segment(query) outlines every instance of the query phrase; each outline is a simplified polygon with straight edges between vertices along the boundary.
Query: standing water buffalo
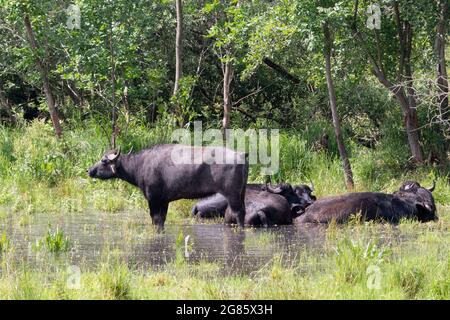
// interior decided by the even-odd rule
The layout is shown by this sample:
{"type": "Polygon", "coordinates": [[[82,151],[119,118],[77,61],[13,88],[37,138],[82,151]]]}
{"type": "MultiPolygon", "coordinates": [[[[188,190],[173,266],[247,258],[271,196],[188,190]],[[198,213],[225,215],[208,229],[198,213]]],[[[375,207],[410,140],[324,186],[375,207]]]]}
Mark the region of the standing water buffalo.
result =
{"type": "MultiPolygon", "coordinates": [[[[245,225],[250,226],[266,226],[288,224],[292,223],[292,219],[302,213],[304,209],[317,199],[312,194],[313,188],[305,185],[301,185],[294,187],[287,183],[283,183],[275,187],[261,184],[248,184],[245,199],[246,210],[245,225]]],[[[232,215],[228,215],[227,203],[223,196],[217,194],[200,201],[193,207],[192,211],[193,215],[198,215],[203,218],[208,218],[216,216],[225,216],[225,223],[237,223],[232,215]]]]}
{"type": "Polygon", "coordinates": [[[154,146],[136,153],[124,155],[118,150],[113,150],[106,153],[101,160],[88,170],[89,176],[93,178],[105,179],[118,178],[126,181],[140,188],[148,201],[153,224],[163,228],[166,217],[169,202],[180,199],[193,199],[205,197],[217,193],[223,195],[229,205],[232,215],[237,221],[240,226],[244,226],[245,209],[244,202],[246,185],[248,173],[248,162],[244,153],[237,152],[221,147],[195,147],[172,144],[164,144],[154,146]]]}
{"type": "Polygon", "coordinates": [[[363,220],[383,220],[394,223],[398,223],[401,218],[413,218],[423,222],[437,220],[435,203],[432,195],[435,185],[428,189],[421,187],[419,183],[412,181],[406,181],[397,192],[390,194],[370,192],[350,193],[342,195],[322,198],[307,208],[303,214],[294,221],[297,223],[328,223],[334,220],[339,223],[347,221],[350,217],[360,213],[363,220]]]}

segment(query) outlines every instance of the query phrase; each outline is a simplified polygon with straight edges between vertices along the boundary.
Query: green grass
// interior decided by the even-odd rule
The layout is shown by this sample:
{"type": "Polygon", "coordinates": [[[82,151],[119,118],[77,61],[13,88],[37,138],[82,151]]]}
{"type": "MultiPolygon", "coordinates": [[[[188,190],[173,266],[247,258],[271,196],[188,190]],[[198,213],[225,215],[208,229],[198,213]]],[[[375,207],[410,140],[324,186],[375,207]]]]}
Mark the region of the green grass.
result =
{"type": "Polygon", "coordinates": [[[5,231],[1,234],[0,239],[0,253],[6,252],[10,247],[10,242],[7,236],[5,231]]]}
{"type": "MultiPolygon", "coordinates": [[[[368,149],[349,143],[351,160],[354,171],[357,191],[368,190],[390,192],[395,191],[404,180],[413,179],[427,186],[436,178],[437,186],[434,194],[438,207],[439,222],[423,224],[405,220],[394,230],[390,225],[352,222],[345,226],[332,225],[327,229],[323,251],[306,250],[298,252],[298,262],[286,264],[282,255],[276,255],[269,264],[249,276],[225,274],[221,265],[204,261],[193,263],[184,258],[184,236],[181,232],[175,244],[177,259],[157,271],[140,269],[129,265],[105,242],[103,256],[94,267],[81,265],[81,286],[77,289],[68,288],[67,256],[55,254],[68,251],[71,247],[70,240],[58,229],[50,229],[37,240],[43,259],[32,267],[15,253],[13,242],[3,232],[0,238],[0,299],[334,299],[450,299],[450,193],[446,169],[426,166],[409,171],[401,161],[404,149],[387,147],[387,143],[376,149],[368,149]],[[380,241],[380,233],[391,233],[394,237],[396,232],[414,241],[394,243],[380,241]]],[[[42,121],[35,121],[18,130],[0,127],[0,222],[10,218],[20,226],[32,227],[34,221],[40,214],[61,215],[82,215],[93,210],[115,214],[125,211],[148,212],[147,203],[139,190],[121,181],[98,181],[87,178],[86,169],[98,160],[106,148],[107,141],[99,125],[92,121],[83,126],[65,130],[63,142],[56,141],[50,126],[42,121]]],[[[346,192],[340,161],[334,151],[330,153],[312,151],[313,132],[304,132],[283,132],[281,136],[280,160],[281,170],[273,179],[295,183],[314,181],[317,196],[321,196],[346,192]]],[[[136,124],[119,141],[125,153],[132,146],[137,150],[157,142],[169,141],[168,128],[161,124],[151,128],[136,124]]],[[[138,226],[125,222],[120,231],[125,242],[130,244],[158,236],[150,224],[138,226]]],[[[167,224],[200,223],[190,216],[191,200],[181,200],[170,204],[167,224]]],[[[246,237],[245,246],[271,246],[276,235],[273,230],[246,237]]],[[[255,165],[249,175],[251,181],[265,181],[255,165]]],[[[95,226],[86,226],[86,233],[96,233],[95,226]]],[[[402,141],[394,141],[393,145],[401,145],[402,141]]],[[[257,231],[248,230],[249,235],[257,231]]]]}
{"type": "Polygon", "coordinates": [[[54,230],[49,229],[46,234],[42,239],[37,240],[34,246],[35,250],[47,250],[48,252],[57,253],[65,252],[69,250],[71,245],[68,237],[64,236],[64,232],[57,228],[54,230]]]}
{"type": "MultiPolygon", "coordinates": [[[[57,141],[49,124],[37,120],[23,128],[15,129],[0,127],[0,208],[10,208],[15,212],[23,214],[46,213],[78,214],[90,209],[114,213],[129,210],[147,210],[147,204],[140,191],[127,183],[120,181],[98,181],[89,178],[86,173],[87,168],[96,163],[107,148],[107,140],[98,124],[92,121],[81,127],[66,129],[63,141],[57,141]]],[[[302,134],[291,132],[282,132],[280,139],[280,171],[273,177],[274,181],[287,181],[293,183],[305,183],[314,182],[317,196],[341,193],[346,192],[340,160],[333,152],[329,153],[312,151],[313,132],[306,131],[302,134]]],[[[445,170],[425,166],[412,171],[406,171],[399,162],[400,155],[393,153],[387,154],[382,146],[378,149],[369,149],[351,144],[352,163],[356,184],[356,191],[365,190],[392,192],[406,179],[414,179],[426,185],[437,179],[437,187],[434,195],[437,202],[443,204],[450,203],[450,192],[447,184],[448,176],[445,170]]],[[[118,141],[125,153],[133,146],[135,151],[158,142],[170,141],[168,131],[162,123],[151,128],[141,125],[137,125],[118,141]]],[[[192,201],[180,201],[171,204],[170,210],[179,212],[177,216],[169,213],[169,220],[188,217],[192,201]]],[[[265,179],[261,175],[258,164],[250,168],[249,181],[261,182],[265,179]]]]}

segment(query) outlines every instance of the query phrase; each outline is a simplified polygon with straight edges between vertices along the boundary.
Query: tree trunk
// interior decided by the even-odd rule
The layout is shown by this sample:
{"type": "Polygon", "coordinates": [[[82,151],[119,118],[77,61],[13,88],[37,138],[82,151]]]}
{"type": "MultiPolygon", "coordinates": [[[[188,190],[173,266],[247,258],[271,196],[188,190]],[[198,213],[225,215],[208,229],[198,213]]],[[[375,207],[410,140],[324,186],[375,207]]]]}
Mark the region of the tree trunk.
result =
{"type": "Polygon", "coordinates": [[[232,105],[230,91],[230,86],[232,79],[232,61],[228,61],[223,64],[223,97],[224,109],[222,127],[224,138],[226,141],[226,131],[229,127],[230,121],[231,109],[232,105]]]}
{"type": "Polygon", "coordinates": [[[414,96],[405,94],[405,89],[403,85],[394,85],[386,79],[385,75],[378,69],[374,68],[373,73],[384,86],[393,93],[396,99],[400,105],[403,115],[404,119],[404,123],[412,156],[413,159],[417,162],[423,162],[423,155],[420,143],[418,118],[417,117],[416,104],[414,96]]]}
{"type": "Polygon", "coordinates": [[[16,119],[14,114],[12,110],[12,106],[3,89],[3,85],[0,81],[0,110],[2,107],[5,111],[9,119],[8,120],[9,122],[14,123],[16,122],[16,119]]]}
{"type": "Polygon", "coordinates": [[[333,43],[328,24],[326,21],[323,26],[325,41],[324,55],[325,59],[325,66],[327,86],[328,90],[331,110],[333,120],[333,124],[339,151],[342,162],[346,180],[347,189],[353,189],[354,185],[353,176],[350,163],[348,157],[345,147],[342,135],[340,121],[339,116],[337,110],[337,103],[334,86],[331,73],[331,50],[333,43]]]}
{"type": "Polygon", "coordinates": [[[449,5],[447,0],[438,0],[438,5],[439,15],[434,49],[437,60],[437,83],[439,90],[438,102],[441,121],[450,125],[450,111],[448,97],[449,92],[448,83],[448,77],[445,58],[446,36],[446,27],[449,17],[449,5]]]}
{"type": "Polygon", "coordinates": [[[179,82],[182,76],[182,45],[183,27],[182,4],[182,0],[176,0],[176,16],[177,24],[176,31],[175,54],[175,79],[173,95],[177,94],[179,87],[179,82]]]}
{"type": "Polygon", "coordinates": [[[403,21],[400,16],[398,2],[394,2],[394,8],[398,32],[400,46],[399,47],[399,67],[398,78],[400,82],[400,86],[395,89],[397,92],[396,96],[400,103],[402,108],[408,140],[412,155],[413,160],[418,163],[423,162],[424,159],[422,149],[420,145],[419,126],[417,114],[417,106],[415,92],[413,85],[413,81],[411,61],[412,45],[413,32],[411,24],[407,21],[403,21]]]}
{"type": "Polygon", "coordinates": [[[109,40],[111,59],[111,83],[112,87],[111,90],[112,118],[111,147],[115,149],[116,147],[116,139],[118,134],[117,117],[116,94],[115,92],[116,88],[116,76],[115,59],[115,55],[113,39],[113,33],[112,20],[110,23],[110,36],[109,40]]]}
{"type": "Polygon", "coordinates": [[[383,86],[393,93],[400,105],[404,118],[404,124],[413,160],[418,163],[423,162],[423,153],[420,144],[419,126],[417,117],[415,93],[412,84],[413,79],[412,75],[410,58],[412,49],[412,28],[408,21],[401,21],[399,8],[397,0],[393,2],[394,16],[397,26],[397,30],[399,38],[399,57],[398,84],[394,85],[391,81],[388,80],[383,70],[383,66],[378,63],[368,48],[367,44],[364,40],[362,35],[357,28],[357,23],[358,1],[355,1],[354,20],[350,26],[353,31],[356,38],[360,44],[365,50],[373,68],[372,72],[383,86]]]}
{"type": "Polygon", "coordinates": [[[24,17],[24,22],[29,43],[32,50],[36,58],[36,64],[41,75],[43,83],[43,87],[53,125],[57,138],[62,138],[62,128],[61,128],[59,116],[56,109],[55,104],[54,96],[53,96],[49,80],[45,60],[41,60],[39,57],[39,47],[34,35],[28,14],[24,17]]]}

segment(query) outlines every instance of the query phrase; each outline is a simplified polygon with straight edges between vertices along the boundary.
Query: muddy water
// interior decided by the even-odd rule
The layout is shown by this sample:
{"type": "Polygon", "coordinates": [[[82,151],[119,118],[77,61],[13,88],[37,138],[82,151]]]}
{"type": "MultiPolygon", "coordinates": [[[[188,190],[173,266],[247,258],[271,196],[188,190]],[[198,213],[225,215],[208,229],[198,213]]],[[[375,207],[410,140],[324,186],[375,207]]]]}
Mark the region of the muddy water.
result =
{"type": "Polygon", "coordinates": [[[320,226],[285,226],[267,229],[249,229],[244,231],[221,224],[209,224],[188,220],[184,223],[167,221],[164,232],[158,233],[151,227],[148,216],[140,213],[132,214],[111,214],[95,212],[81,215],[38,215],[31,218],[26,225],[19,223],[16,215],[10,215],[0,223],[0,230],[4,230],[14,247],[15,255],[31,266],[43,257],[34,247],[36,240],[42,239],[49,230],[60,229],[71,242],[71,250],[63,256],[67,264],[82,265],[88,268],[96,266],[107,254],[113,251],[125,260],[132,268],[157,269],[176,259],[177,254],[185,257],[189,264],[204,261],[218,263],[225,272],[248,274],[262,269],[276,256],[281,257],[283,264],[294,264],[301,252],[312,250],[320,253],[326,237],[326,230],[320,226]],[[187,246],[184,244],[188,235],[187,246]]]}
{"type": "MultiPolygon", "coordinates": [[[[149,216],[141,212],[135,212],[115,214],[96,212],[86,214],[33,215],[25,219],[15,214],[10,214],[0,220],[0,235],[5,232],[14,249],[14,256],[33,268],[43,264],[56,256],[35,248],[36,241],[43,239],[49,230],[60,230],[70,240],[70,251],[59,255],[63,264],[82,266],[86,269],[95,267],[113,253],[127,262],[131,269],[158,269],[175,260],[177,256],[185,257],[186,263],[195,264],[201,261],[214,262],[226,273],[250,274],[258,271],[269,265],[275,257],[280,258],[283,265],[297,265],[301,254],[310,253],[319,258],[311,266],[301,265],[305,272],[310,268],[317,270],[321,254],[332,249],[327,241],[330,232],[323,226],[283,226],[266,229],[249,229],[241,230],[218,223],[214,224],[188,219],[183,222],[167,220],[164,232],[157,233],[151,225],[149,216]]],[[[421,232],[404,234],[392,226],[367,228],[363,233],[364,239],[373,239],[379,244],[395,244],[396,248],[415,248],[414,244],[421,232]]],[[[337,228],[334,232],[341,234],[347,233],[353,234],[352,229],[337,228]]]]}

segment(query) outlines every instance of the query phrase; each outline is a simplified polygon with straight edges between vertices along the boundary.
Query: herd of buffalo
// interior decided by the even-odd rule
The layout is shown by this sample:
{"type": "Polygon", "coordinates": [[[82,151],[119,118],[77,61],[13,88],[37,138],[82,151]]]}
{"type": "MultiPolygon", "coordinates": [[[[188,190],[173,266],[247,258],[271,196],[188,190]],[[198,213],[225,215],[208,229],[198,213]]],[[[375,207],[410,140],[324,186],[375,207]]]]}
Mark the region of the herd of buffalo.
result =
{"type": "Polygon", "coordinates": [[[432,195],[435,185],[430,188],[425,188],[415,181],[408,181],[402,184],[399,190],[391,194],[372,192],[357,192],[317,199],[313,194],[314,187],[305,185],[294,186],[284,183],[274,186],[263,184],[247,184],[248,169],[249,165],[245,153],[237,152],[221,147],[194,147],[175,144],[160,144],[136,153],[121,154],[120,150],[113,150],[106,153],[101,160],[88,170],[89,177],[104,179],[119,178],[139,187],[148,201],[153,224],[163,228],[166,217],[169,202],[180,199],[200,199],[192,209],[193,214],[203,218],[224,217],[225,223],[242,226],[269,226],[296,223],[327,223],[334,221],[341,223],[347,221],[353,216],[358,216],[364,220],[382,220],[395,223],[404,218],[412,218],[423,222],[437,220],[435,203],[432,195]],[[194,161],[177,161],[178,158],[190,159],[199,151],[203,157],[200,163],[194,161]],[[221,155],[222,159],[228,161],[218,161],[217,155],[221,155]]]}

